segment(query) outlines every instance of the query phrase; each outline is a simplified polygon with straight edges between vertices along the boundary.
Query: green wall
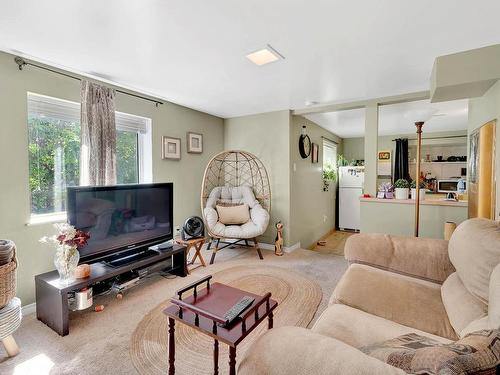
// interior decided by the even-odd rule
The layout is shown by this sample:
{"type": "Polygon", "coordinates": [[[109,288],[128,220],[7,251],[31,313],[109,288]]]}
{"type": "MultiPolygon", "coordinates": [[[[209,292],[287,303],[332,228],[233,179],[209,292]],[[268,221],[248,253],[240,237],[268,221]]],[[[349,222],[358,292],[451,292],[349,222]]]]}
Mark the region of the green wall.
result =
{"type": "MultiPolygon", "coordinates": [[[[28,172],[27,91],[79,102],[80,85],[78,81],[31,67],[26,67],[23,71],[19,71],[11,55],[0,52],[0,141],[0,238],[8,238],[16,241],[20,265],[18,271],[18,294],[24,306],[34,301],[34,275],[53,269],[53,250],[38,243],[39,238],[53,232],[51,224],[46,224],[27,226],[30,216],[30,193],[28,189],[28,172]]],[[[179,226],[188,215],[200,214],[200,190],[204,169],[211,156],[223,149],[223,120],[213,116],[170,103],[166,103],[156,108],[153,103],[117,93],[116,110],[152,118],[152,127],[153,181],[158,182],[174,182],[174,224],[179,226]],[[178,161],[161,160],[161,137],[164,135],[182,138],[182,159],[178,161]],[[204,135],[204,151],[202,155],[186,153],[186,131],[195,131],[204,135]]]]}
{"type": "Polygon", "coordinates": [[[323,192],[323,185],[321,177],[322,169],[322,135],[340,143],[339,152],[341,152],[341,139],[301,116],[291,115],[289,111],[278,111],[268,113],[225,119],[225,134],[224,141],[226,149],[242,149],[252,152],[262,160],[268,170],[271,183],[272,199],[271,225],[260,240],[267,243],[273,243],[275,236],[274,224],[280,219],[284,225],[284,240],[286,246],[292,246],[298,243],[303,247],[307,247],[320,237],[335,227],[335,187],[331,188],[329,192],[323,192]],[[299,155],[298,142],[302,125],[306,125],[311,141],[319,144],[319,163],[313,165],[311,158],[303,159],[299,155]]]}
{"type": "Polygon", "coordinates": [[[335,228],[336,185],[332,183],[328,192],[323,191],[322,169],[323,141],[322,136],[338,143],[337,153],[342,153],[342,139],[302,116],[291,116],[290,127],[290,173],[291,177],[290,192],[290,216],[291,220],[290,233],[290,244],[300,243],[302,248],[307,248],[314,244],[319,238],[335,228]],[[311,157],[304,159],[299,155],[298,143],[303,125],[306,125],[307,132],[312,142],[319,145],[319,152],[318,163],[312,163],[311,157]]]}
{"type": "Polygon", "coordinates": [[[258,240],[267,243],[274,243],[275,235],[274,224],[280,220],[284,225],[284,243],[289,246],[290,210],[290,175],[288,162],[290,150],[289,145],[289,110],[225,119],[224,146],[226,150],[244,150],[255,154],[263,163],[267,170],[271,187],[271,218],[269,226],[265,234],[258,240]]]}
{"type": "Polygon", "coordinates": [[[343,138],[343,154],[345,158],[349,161],[356,160],[364,160],[364,137],[360,137],[356,138],[343,138]]]}

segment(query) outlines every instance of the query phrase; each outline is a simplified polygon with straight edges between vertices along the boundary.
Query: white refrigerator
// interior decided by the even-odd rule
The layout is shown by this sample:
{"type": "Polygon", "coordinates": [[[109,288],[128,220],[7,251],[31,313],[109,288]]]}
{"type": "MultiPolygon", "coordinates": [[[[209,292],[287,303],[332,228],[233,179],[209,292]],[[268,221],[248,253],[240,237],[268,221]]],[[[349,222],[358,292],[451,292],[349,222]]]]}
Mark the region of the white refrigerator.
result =
{"type": "Polygon", "coordinates": [[[360,231],[360,198],[363,194],[364,176],[364,167],[346,166],[348,167],[339,167],[339,227],[342,231],[346,229],[360,231]]]}

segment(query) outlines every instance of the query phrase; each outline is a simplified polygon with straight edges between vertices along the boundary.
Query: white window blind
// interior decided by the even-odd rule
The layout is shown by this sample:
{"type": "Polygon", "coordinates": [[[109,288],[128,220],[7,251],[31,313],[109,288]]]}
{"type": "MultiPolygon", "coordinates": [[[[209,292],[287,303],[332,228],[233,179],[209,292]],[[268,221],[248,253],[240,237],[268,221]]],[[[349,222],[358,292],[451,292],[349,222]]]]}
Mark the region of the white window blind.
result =
{"type": "Polygon", "coordinates": [[[116,126],[117,130],[133,132],[138,132],[136,133],[144,134],[148,133],[149,129],[150,119],[143,117],[116,111],[115,114],[115,118],[116,126]]]}
{"type": "Polygon", "coordinates": [[[75,102],[60,99],[32,93],[28,93],[28,116],[32,117],[52,119],[80,123],[80,104],[75,102]]]}
{"type": "MultiPolygon", "coordinates": [[[[80,111],[81,107],[79,103],[32,93],[28,93],[28,115],[32,117],[49,118],[71,122],[80,122],[80,111]]],[[[143,117],[116,111],[115,114],[115,121],[117,130],[133,132],[144,134],[148,133],[149,129],[150,119],[143,117]]]]}
{"type": "Polygon", "coordinates": [[[329,165],[335,168],[337,165],[337,145],[333,142],[330,141],[326,139],[323,139],[323,165],[324,169],[327,165],[329,165]]]}

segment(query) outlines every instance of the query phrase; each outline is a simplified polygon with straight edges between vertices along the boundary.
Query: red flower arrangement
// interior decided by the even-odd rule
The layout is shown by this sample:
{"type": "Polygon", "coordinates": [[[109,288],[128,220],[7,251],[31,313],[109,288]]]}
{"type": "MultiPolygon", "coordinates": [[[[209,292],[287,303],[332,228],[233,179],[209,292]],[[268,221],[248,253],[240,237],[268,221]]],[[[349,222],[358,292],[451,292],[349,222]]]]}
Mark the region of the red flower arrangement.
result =
{"type": "Polygon", "coordinates": [[[76,231],[73,238],[67,238],[67,236],[63,234],[60,234],[57,238],[57,239],[62,246],[64,244],[71,247],[75,246],[79,249],[80,249],[87,245],[88,240],[90,237],[90,233],[82,231],[83,230],[76,230],[76,231]]]}

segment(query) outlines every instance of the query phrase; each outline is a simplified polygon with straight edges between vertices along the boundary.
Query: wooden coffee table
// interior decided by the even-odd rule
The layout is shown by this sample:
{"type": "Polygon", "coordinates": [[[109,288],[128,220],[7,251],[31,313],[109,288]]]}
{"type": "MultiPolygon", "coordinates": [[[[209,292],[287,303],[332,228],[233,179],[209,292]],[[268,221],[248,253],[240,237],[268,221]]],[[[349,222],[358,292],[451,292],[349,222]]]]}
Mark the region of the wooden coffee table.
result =
{"type": "Polygon", "coordinates": [[[257,295],[219,283],[210,283],[212,276],[208,276],[177,291],[177,298],[171,298],[172,305],[163,311],[168,318],[169,330],[169,375],[175,375],[175,321],[181,322],[213,338],[214,342],[213,356],[214,368],[214,374],[218,374],[219,341],[229,345],[229,361],[230,375],[236,375],[236,346],[267,318],[269,330],[273,327],[273,312],[278,304],[275,300],[271,299],[271,293],[267,293],[263,296],[257,295]],[[240,315],[234,323],[227,327],[223,326],[225,322],[223,315],[244,296],[252,296],[255,300],[252,305],[240,315]],[[191,290],[193,295],[183,298],[183,294],[191,290]],[[203,283],[207,285],[203,288],[203,283]]]}

